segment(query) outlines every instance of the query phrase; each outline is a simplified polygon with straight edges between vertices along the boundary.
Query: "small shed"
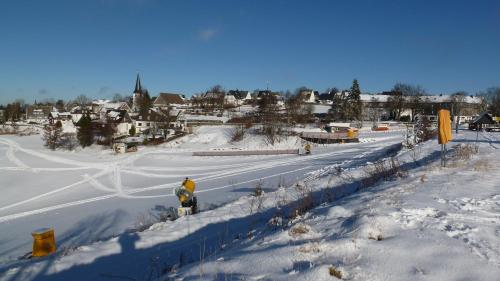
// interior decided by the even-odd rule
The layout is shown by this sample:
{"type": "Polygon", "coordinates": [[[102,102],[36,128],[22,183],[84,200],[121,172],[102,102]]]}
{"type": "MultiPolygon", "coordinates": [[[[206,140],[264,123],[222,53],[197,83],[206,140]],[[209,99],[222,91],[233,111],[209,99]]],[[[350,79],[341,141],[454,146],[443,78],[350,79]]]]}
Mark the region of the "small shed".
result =
{"type": "Polygon", "coordinates": [[[486,112],[484,112],[480,114],[470,123],[469,124],[469,129],[472,130],[481,130],[483,127],[483,125],[487,125],[496,124],[495,120],[493,119],[492,115],[486,112]]]}

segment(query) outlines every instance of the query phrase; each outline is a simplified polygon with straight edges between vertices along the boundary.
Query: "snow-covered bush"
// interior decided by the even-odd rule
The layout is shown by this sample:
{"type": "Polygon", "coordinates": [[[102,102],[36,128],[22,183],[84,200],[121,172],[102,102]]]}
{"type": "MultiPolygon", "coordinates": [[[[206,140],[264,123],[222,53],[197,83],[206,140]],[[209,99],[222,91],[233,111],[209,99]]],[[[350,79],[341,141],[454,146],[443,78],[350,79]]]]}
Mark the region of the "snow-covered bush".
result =
{"type": "Polygon", "coordinates": [[[60,147],[71,151],[75,149],[79,144],[76,133],[63,133],[60,138],[60,147]]]}

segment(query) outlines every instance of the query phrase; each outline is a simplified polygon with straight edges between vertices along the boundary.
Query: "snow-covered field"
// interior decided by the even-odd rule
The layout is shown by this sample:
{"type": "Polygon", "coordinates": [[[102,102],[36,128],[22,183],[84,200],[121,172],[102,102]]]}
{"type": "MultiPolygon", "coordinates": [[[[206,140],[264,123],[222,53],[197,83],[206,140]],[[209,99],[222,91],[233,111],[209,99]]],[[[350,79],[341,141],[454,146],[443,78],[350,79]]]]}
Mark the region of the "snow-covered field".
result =
{"type": "Polygon", "coordinates": [[[340,144],[314,147],[312,156],[281,155],[277,156],[193,157],[191,152],[212,149],[251,149],[300,148],[303,144],[299,138],[291,138],[272,147],[267,146],[262,137],[249,135],[241,143],[229,144],[228,126],[202,127],[193,134],[163,146],[142,148],[136,153],[117,155],[110,150],[96,146],[72,152],[62,150],[52,151],[44,148],[38,135],[21,137],[15,136],[0,136],[0,187],[2,195],[0,199],[0,261],[5,266],[31,250],[31,232],[42,227],[54,227],[59,248],[68,251],[76,247],[115,236],[135,226],[140,217],[156,205],[176,206],[178,202],[172,194],[172,188],[178,186],[185,176],[193,178],[198,184],[197,191],[201,208],[206,209],[229,202],[250,193],[258,181],[263,180],[265,191],[273,191],[282,183],[290,183],[306,178],[313,180],[307,173],[333,165],[352,167],[363,164],[370,158],[374,159],[385,153],[388,146],[401,142],[402,132],[378,133],[366,132],[359,144],[340,144]]]}
{"type": "MultiPolygon", "coordinates": [[[[229,144],[223,127],[203,127],[194,134],[162,147],[145,148],[134,154],[116,155],[95,147],[76,152],[46,151],[35,137],[1,137],[0,185],[7,196],[1,198],[0,244],[3,261],[0,265],[0,280],[335,280],[334,273],[346,280],[497,280],[500,273],[500,166],[500,133],[480,133],[479,152],[467,160],[454,156],[454,146],[474,143],[476,133],[461,131],[450,145],[448,166],[442,169],[439,164],[439,146],[435,140],[419,145],[414,151],[398,153],[404,176],[368,186],[363,181],[371,161],[385,157],[392,144],[401,142],[401,132],[362,132],[363,143],[315,147],[312,156],[192,157],[191,151],[214,149],[260,149],[266,144],[258,136],[249,136],[239,144],[229,144]],[[198,195],[207,209],[210,204],[226,204],[174,222],[158,223],[144,231],[119,234],[133,223],[134,217],[156,204],[177,204],[169,193],[185,175],[186,170],[199,184],[198,195]],[[14,261],[12,257],[29,250],[31,229],[55,225],[59,252],[47,258],[14,261]],[[312,190],[315,201],[324,202],[302,215],[290,217],[289,212],[301,202],[304,188],[312,190]],[[249,196],[260,178],[264,179],[264,195],[260,197],[249,196]],[[59,183],[57,187],[43,189],[42,181],[59,183]],[[23,186],[27,191],[16,192],[23,186]]],[[[297,147],[302,144],[295,138],[277,146],[282,148],[297,147]]]]}

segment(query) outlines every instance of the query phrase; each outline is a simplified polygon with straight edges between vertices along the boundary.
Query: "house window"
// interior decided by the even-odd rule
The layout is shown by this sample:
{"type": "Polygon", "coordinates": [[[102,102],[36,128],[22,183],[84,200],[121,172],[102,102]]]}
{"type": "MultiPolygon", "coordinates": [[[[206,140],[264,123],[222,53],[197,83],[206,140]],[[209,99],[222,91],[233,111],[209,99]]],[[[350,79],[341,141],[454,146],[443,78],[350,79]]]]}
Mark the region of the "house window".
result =
{"type": "Polygon", "coordinates": [[[140,127],[142,126],[142,123],[141,122],[137,123],[139,128],[140,127]]]}
{"type": "Polygon", "coordinates": [[[146,123],[146,127],[147,125],[149,128],[150,124],[151,123],[146,123]]]}

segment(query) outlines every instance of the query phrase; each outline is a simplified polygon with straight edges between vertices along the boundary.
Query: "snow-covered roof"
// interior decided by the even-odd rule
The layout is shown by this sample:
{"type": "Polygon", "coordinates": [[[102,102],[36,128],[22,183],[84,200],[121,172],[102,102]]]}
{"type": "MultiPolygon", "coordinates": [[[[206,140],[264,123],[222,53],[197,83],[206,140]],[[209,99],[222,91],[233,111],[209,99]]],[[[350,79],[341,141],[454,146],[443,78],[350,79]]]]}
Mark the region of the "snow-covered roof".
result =
{"type": "Polygon", "coordinates": [[[112,103],[112,101],[104,99],[100,99],[92,101],[92,104],[100,105],[112,103]]]}
{"type": "Polygon", "coordinates": [[[61,112],[53,111],[52,110],[51,115],[53,118],[66,117],[71,117],[71,113],[69,112],[61,112]]]}
{"type": "MultiPolygon", "coordinates": [[[[426,95],[421,97],[422,102],[439,103],[449,102],[452,100],[452,96],[450,95],[426,95]]],[[[390,99],[391,95],[378,95],[366,94],[362,94],[360,95],[361,101],[368,102],[370,102],[375,100],[378,102],[386,102],[390,99]]],[[[465,96],[463,102],[467,103],[471,103],[478,104],[482,102],[482,100],[480,97],[470,96],[465,96]]],[[[410,96],[405,96],[405,99],[409,99],[412,97],[410,96]]]]}

